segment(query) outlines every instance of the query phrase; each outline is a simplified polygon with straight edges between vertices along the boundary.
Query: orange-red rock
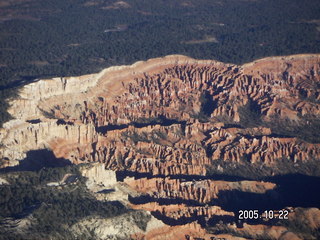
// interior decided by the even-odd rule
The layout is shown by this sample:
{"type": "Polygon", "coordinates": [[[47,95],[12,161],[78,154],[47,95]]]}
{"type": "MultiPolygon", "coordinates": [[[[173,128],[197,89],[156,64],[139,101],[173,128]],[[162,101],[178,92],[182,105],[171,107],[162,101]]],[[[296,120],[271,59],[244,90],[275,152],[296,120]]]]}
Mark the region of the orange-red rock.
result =
{"type": "MultiPolygon", "coordinates": [[[[294,137],[274,136],[270,128],[259,126],[248,128],[239,127],[239,123],[243,125],[243,108],[253,103],[256,111],[263,121],[271,123],[275,119],[293,124],[309,124],[306,118],[320,118],[320,54],[265,58],[240,66],[212,61],[197,60],[179,55],[174,55],[136,63],[130,66],[111,67],[99,73],[77,77],[47,79],[32,83],[22,88],[17,99],[11,101],[9,111],[15,119],[4,124],[4,128],[0,130],[0,167],[15,166],[32,150],[50,149],[57,158],[65,158],[76,164],[91,162],[101,162],[108,169],[150,174],[154,178],[126,179],[125,183],[137,191],[155,198],[191,200],[198,202],[200,206],[188,206],[184,204],[160,205],[156,203],[136,204],[133,208],[159,212],[172,219],[187,218],[194,216],[232,216],[232,214],[216,206],[204,206],[217,198],[220,192],[236,190],[244,192],[264,193],[275,188],[275,184],[255,181],[245,181],[235,182],[204,180],[185,181],[182,177],[195,175],[202,176],[207,174],[207,167],[219,160],[232,164],[246,162],[276,167],[277,161],[286,158],[295,163],[320,159],[320,144],[306,142],[294,137]]],[[[214,235],[209,234],[196,223],[171,227],[167,226],[147,233],[133,236],[137,239],[190,239],[198,237],[209,238],[214,235]]],[[[236,232],[256,238],[264,234],[278,239],[299,238],[294,233],[288,232],[284,226],[247,225],[240,229],[234,225],[229,226],[236,232]]],[[[320,228],[318,208],[300,212],[313,229],[320,228]]],[[[298,217],[296,212],[290,218],[298,217]]],[[[228,239],[237,239],[228,235],[228,239]]]]}

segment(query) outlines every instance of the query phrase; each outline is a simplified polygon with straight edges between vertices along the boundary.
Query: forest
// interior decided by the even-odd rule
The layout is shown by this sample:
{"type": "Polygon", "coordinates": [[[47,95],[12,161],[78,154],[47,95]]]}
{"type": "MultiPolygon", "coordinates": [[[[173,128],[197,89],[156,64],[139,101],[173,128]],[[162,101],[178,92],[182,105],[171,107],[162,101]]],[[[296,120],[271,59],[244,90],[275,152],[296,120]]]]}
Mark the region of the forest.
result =
{"type": "Polygon", "coordinates": [[[58,0],[53,2],[49,0],[36,0],[32,1],[17,1],[0,7],[0,125],[11,118],[7,111],[9,98],[16,96],[19,87],[35,79],[57,76],[69,76],[97,72],[108,66],[130,64],[136,61],[173,54],[181,54],[200,59],[214,59],[225,62],[240,64],[268,56],[320,52],[320,23],[319,18],[320,4],[318,0],[301,1],[297,0],[268,0],[250,1],[228,0],[224,1],[192,0],[187,1],[175,0],[170,1],[162,0],[153,1],[141,0],[116,1],[104,0],[58,0]]]}
{"type": "Polygon", "coordinates": [[[0,239],[49,239],[49,236],[53,236],[58,239],[70,239],[73,237],[68,229],[79,220],[89,216],[99,216],[106,218],[117,216],[129,211],[122,203],[115,201],[98,201],[89,191],[84,184],[86,180],[79,171],[79,166],[67,166],[58,168],[43,168],[38,171],[27,171],[3,173],[0,176],[5,178],[9,184],[0,185],[0,239]],[[27,217],[31,221],[28,232],[33,236],[25,236],[15,229],[11,231],[7,224],[12,220],[20,220],[27,217]],[[51,187],[46,184],[53,181],[60,181],[66,173],[77,175],[79,180],[74,184],[67,184],[61,187],[51,187]]]}

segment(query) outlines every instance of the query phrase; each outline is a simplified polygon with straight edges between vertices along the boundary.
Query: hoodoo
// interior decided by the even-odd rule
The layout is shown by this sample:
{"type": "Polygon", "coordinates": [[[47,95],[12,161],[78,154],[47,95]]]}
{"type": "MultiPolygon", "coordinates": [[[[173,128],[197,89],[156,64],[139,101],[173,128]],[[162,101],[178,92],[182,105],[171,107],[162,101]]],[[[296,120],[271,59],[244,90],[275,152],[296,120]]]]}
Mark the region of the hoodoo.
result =
{"type": "MultiPolygon", "coordinates": [[[[149,211],[166,225],[133,235],[132,239],[192,239],[191,237],[239,239],[227,234],[213,235],[206,232],[205,227],[212,222],[226,221],[223,230],[255,238],[266,234],[272,238],[279,238],[283,235],[299,238],[284,226],[272,226],[273,222],[260,222],[254,226],[247,222],[241,226],[236,225],[236,210],[227,204],[231,201],[241,202],[244,198],[253,199],[258,203],[263,198],[267,205],[270,199],[276,201],[279,197],[276,183],[266,181],[233,179],[213,179],[214,173],[220,176],[240,173],[248,179],[302,171],[311,171],[312,165],[320,159],[320,139],[315,129],[319,126],[320,108],[320,55],[299,55],[266,58],[240,66],[209,60],[196,60],[182,55],[173,55],[124,66],[107,68],[99,73],[77,77],[43,79],[22,87],[18,98],[11,101],[9,111],[14,119],[6,123],[0,133],[0,156],[2,168],[16,166],[32,152],[45,149],[51,151],[54,157],[68,160],[74,164],[100,162],[99,169],[87,171],[87,175],[97,174],[98,183],[111,176],[116,185],[116,177],[114,172],[103,173],[104,169],[112,170],[123,176],[123,183],[136,194],[128,197],[131,208],[149,211]]],[[[293,219],[298,215],[293,209],[289,216],[293,219]]],[[[282,201],[275,208],[286,207],[282,201]]],[[[297,210],[303,213],[312,210],[297,210]]],[[[313,225],[319,224],[318,218],[313,225]]]]}
{"type": "Polygon", "coordinates": [[[25,158],[28,151],[46,148],[52,150],[56,157],[62,157],[76,163],[97,161],[105,163],[107,168],[148,173],[155,175],[175,175],[179,174],[202,175],[206,173],[205,166],[217,160],[231,161],[239,163],[245,161],[271,164],[285,156],[294,162],[311,160],[320,156],[320,145],[315,141],[302,140],[293,135],[287,136],[273,133],[274,120],[294,126],[304,125],[309,126],[320,116],[320,91],[319,87],[320,55],[299,55],[267,58],[240,66],[212,61],[197,60],[178,55],[173,55],[144,62],[138,62],[130,66],[111,67],[95,74],[78,77],[46,79],[26,85],[21,91],[19,98],[12,101],[10,111],[14,119],[6,123],[1,133],[1,157],[8,160],[3,166],[12,166],[25,158]]]}

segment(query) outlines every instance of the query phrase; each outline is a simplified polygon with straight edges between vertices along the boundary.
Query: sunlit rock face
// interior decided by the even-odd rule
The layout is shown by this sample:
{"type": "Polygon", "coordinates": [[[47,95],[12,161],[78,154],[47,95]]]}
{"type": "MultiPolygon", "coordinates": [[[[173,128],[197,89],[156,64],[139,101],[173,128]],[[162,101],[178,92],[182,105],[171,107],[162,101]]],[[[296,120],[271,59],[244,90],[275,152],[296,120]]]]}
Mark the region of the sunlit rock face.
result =
{"type": "MultiPolygon", "coordinates": [[[[184,56],[172,55],[126,66],[111,67],[98,73],[79,77],[57,78],[36,81],[22,88],[17,99],[12,100],[9,111],[15,119],[5,123],[0,132],[0,150],[1,167],[15,166],[30,156],[30,152],[46,149],[56,158],[70,161],[75,164],[95,162],[91,167],[83,169],[83,175],[89,179],[87,185],[91,190],[98,186],[116,186],[126,189],[125,198],[115,190],[113,199],[123,199],[131,209],[151,212],[158,220],[151,220],[160,225],[143,231],[132,228],[126,236],[135,239],[191,239],[199,237],[206,239],[217,237],[229,239],[246,239],[237,236],[249,236],[253,238],[268,236],[272,239],[300,239],[298,235],[281,226],[271,226],[273,222],[253,225],[246,223],[242,226],[235,225],[237,212],[225,208],[225,202],[240,201],[244,197],[277,201],[277,183],[248,180],[216,180],[205,177],[212,166],[216,167],[215,171],[223,174],[228,166],[238,166],[245,171],[245,166],[251,165],[258,172],[265,167],[280,172],[287,166],[298,169],[300,165],[319,160],[320,144],[315,141],[307,141],[291,135],[274,133],[273,124],[278,123],[290,126],[311,126],[320,116],[320,55],[300,55],[266,58],[240,66],[208,60],[197,60],[184,56]],[[238,234],[210,234],[205,229],[206,224],[215,225],[221,221],[226,224],[223,229],[238,234]],[[123,182],[119,183],[115,172],[122,173],[123,182]],[[134,178],[124,178],[130,174],[134,178]],[[281,165],[283,160],[287,165],[281,165]]],[[[92,226],[92,230],[104,237],[109,231],[122,232],[128,221],[124,221],[119,229],[105,231],[99,227],[110,224],[109,220],[92,219],[83,221],[76,229],[82,226],[92,226]]],[[[291,218],[302,215],[308,218],[319,209],[292,209],[291,218]]],[[[319,226],[318,218],[309,226],[319,226]]]]}
{"type": "Polygon", "coordinates": [[[239,128],[236,124],[241,121],[241,108],[249,103],[254,105],[255,110],[265,122],[282,119],[297,124],[307,124],[305,116],[319,118],[320,110],[319,68],[320,60],[319,55],[301,55],[267,58],[240,66],[212,61],[197,60],[178,55],[173,55],[144,62],[138,62],[130,66],[111,67],[96,74],[75,77],[40,80],[25,86],[20,92],[20,97],[11,102],[10,112],[15,119],[6,123],[1,131],[1,155],[6,161],[3,166],[15,165],[26,156],[27,151],[46,148],[52,150],[56,157],[68,159],[74,163],[98,161],[104,163],[107,168],[128,170],[156,175],[174,175],[178,174],[201,175],[206,173],[206,166],[217,160],[236,162],[246,161],[270,164],[281,158],[287,158],[295,162],[308,160],[319,157],[320,145],[305,142],[293,137],[274,136],[268,127],[239,128]],[[226,122],[235,124],[230,126],[226,122]]]}

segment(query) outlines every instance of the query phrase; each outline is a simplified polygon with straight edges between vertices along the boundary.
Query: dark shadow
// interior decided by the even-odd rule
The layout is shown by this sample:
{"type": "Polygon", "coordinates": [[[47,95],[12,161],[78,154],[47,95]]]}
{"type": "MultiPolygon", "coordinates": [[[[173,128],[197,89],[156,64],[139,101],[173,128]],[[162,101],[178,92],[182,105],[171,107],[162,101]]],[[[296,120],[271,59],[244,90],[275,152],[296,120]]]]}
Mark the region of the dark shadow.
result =
{"type": "Polygon", "coordinates": [[[152,215],[159,220],[160,220],[164,223],[168,225],[173,226],[182,225],[194,222],[195,221],[201,222],[204,221],[203,217],[194,216],[190,217],[181,217],[178,219],[170,218],[163,214],[158,211],[154,211],[156,212],[151,212],[152,215]]]}
{"type": "Polygon", "coordinates": [[[292,174],[282,175],[271,177],[265,178],[265,181],[269,181],[277,184],[278,189],[276,190],[280,197],[280,201],[277,203],[282,207],[286,206],[301,207],[309,208],[310,207],[315,207],[320,208],[320,193],[319,189],[320,183],[320,177],[310,176],[305,175],[296,173],[298,174],[292,174]]]}
{"type": "Polygon", "coordinates": [[[225,123],[223,127],[221,128],[224,129],[233,128],[237,128],[244,129],[243,126],[239,125],[241,124],[229,123],[225,123]]]}
{"type": "MultiPolygon", "coordinates": [[[[258,210],[260,215],[267,210],[280,210],[287,207],[320,208],[320,191],[318,191],[320,184],[320,177],[310,176],[299,174],[287,174],[270,177],[266,177],[262,180],[275,183],[277,186],[274,190],[269,190],[264,193],[245,192],[237,190],[225,191],[220,191],[217,199],[213,199],[208,205],[213,206],[219,206],[223,209],[230,212],[234,212],[236,216],[227,218],[223,215],[221,219],[217,218],[206,220],[200,217],[180,218],[176,220],[165,216],[159,212],[153,212],[152,214],[157,218],[170,225],[178,225],[187,223],[198,220],[201,225],[213,226],[221,220],[226,223],[235,222],[238,218],[239,210],[258,210]]],[[[188,206],[202,206],[205,205],[193,200],[187,200],[179,198],[170,199],[166,198],[155,198],[148,195],[143,195],[138,197],[133,197],[129,196],[129,201],[134,204],[143,204],[152,202],[156,202],[162,205],[181,204],[185,204],[188,206]]],[[[265,224],[270,225],[274,224],[277,220],[276,218],[267,222],[260,218],[258,219],[251,219],[242,220],[236,224],[242,224],[245,222],[251,224],[265,224]]],[[[218,175],[219,180],[233,181],[238,181],[245,180],[235,176],[230,176],[218,175]]],[[[201,176],[182,176],[175,176],[173,177],[185,181],[189,181],[193,179],[199,180],[201,176]]],[[[215,175],[214,180],[218,180],[215,175]]]]}
{"type": "Polygon", "coordinates": [[[56,125],[74,125],[74,123],[70,121],[66,121],[62,119],[58,119],[56,123],[58,124],[56,125]]]}
{"type": "Polygon", "coordinates": [[[116,177],[117,181],[119,181],[123,182],[126,177],[134,177],[136,179],[146,178],[161,177],[166,177],[163,175],[155,175],[157,176],[150,174],[152,173],[143,173],[128,171],[124,170],[122,171],[116,171],[116,177]]]}
{"type": "Polygon", "coordinates": [[[41,76],[20,76],[19,80],[13,81],[9,83],[4,86],[0,86],[0,90],[4,90],[14,88],[20,87],[25,85],[28,84],[39,81],[41,76]]]}
{"type": "Polygon", "coordinates": [[[37,124],[41,122],[41,120],[39,119],[34,119],[30,120],[26,120],[26,122],[33,124],[37,124]]]}
{"type": "MultiPolygon", "coordinates": [[[[318,189],[320,185],[320,177],[315,177],[298,174],[290,174],[267,178],[266,180],[277,184],[278,187],[273,190],[270,190],[263,194],[248,192],[243,192],[238,190],[226,191],[221,191],[218,196],[218,198],[211,201],[208,205],[217,205],[227,211],[234,212],[236,215],[235,219],[238,219],[239,210],[258,210],[260,215],[267,210],[280,210],[287,207],[320,208],[320,193],[318,189]]],[[[258,224],[262,223],[265,224],[262,219],[248,219],[240,221],[252,224],[258,224]]],[[[267,224],[271,225],[278,219],[274,219],[274,221],[269,221],[267,224]]]]}
{"type": "Polygon", "coordinates": [[[121,171],[116,171],[116,175],[117,181],[119,181],[123,182],[126,177],[134,177],[135,179],[148,178],[146,179],[157,178],[164,178],[166,177],[172,179],[179,179],[183,181],[192,181],[194,180],[199,181],[208,179],[215,180],[234,181],[238,181],[247,180],[249,179],[241,176],[236,176],[224,174],[213,174],[209,176],[197,175],[185,175],[181,174],[173,175],[163,175],[159,174],[157,175],[153,175],[150,173],[142,173],[123,170],[121,171]]]}
{"type": "Polygon", "coordinates": [[[151,212],[152,215],[159,220],[168,225],[173,226],[182,225],[190,223],[195,222],[199,223],[202,227],[205,227],[209,225],[213,226],[221,221],[225,223],[232,222],[234,221],[234,217],[225,215],[219,216],[218,215],[213,217],[208,220],[206,220],[207,216],[201,215],[203,216],[196,216],[198,215],[194,213],[189,217],[181,217],[178,219],[171,218],[166,216],[158,211],[154,211],[156,212],[151,212]]]}
{"type": "MultiPolygon", "coordinates": [[[[236,211],[246,209],[256,209],[260,210],[277,209],[281,209],[288,206],[309,208],[312,207],[320,208],[320,191],[318,191],[320,184],[320,177],[310,176],[299,174],[289,174],[285,175],[281,175],[270,177],[266,177],[261,180],[274,183],[278,186],[274,190],[270,190],[263,194],[238,191],[239,190],[227,191],[220,191],[218,199],[212,201],[209,205],[220,205],[224,210],[231,211],[236,211]]],[[[220,175],[219,180],[225,180],[229,181],[234,178],[239,181],[238,177],[220,175]]],[[[210,177],[213,181],[213,176],[210,177]]],[[[217,180],[215,177],[214,180],[217,180]]]]}
{"type": "Polygon", "coordinates": [[[221,206],[224,210],[233,212],[237,213],[240,210],[260,210],[260,211],[272,209],[280,209],[286,207],[286,206],[280,203],[279,200],[280,197],[276,191],[270,190],[263,194],[249,192],[245,192],[237,190],[233,190],[229,191],[220,191],[217,199],[213,199],[208,205],[216,205],[221,206]]]}
{"type": "Polygon", "coordinates": [[[204,91],[202,94],[200,99],[201,103],[201,112],[207,116],[210,117],[212,113],[217,106],[217,102],[214,101],[212,96],[209,91],[204,91]]]}
{"type": "Polygon", "coordinates": [[[97,193],[106,194],[110,193],[115,192],[115,189],[104,189],[102,190],[97,192],[97,193]]]}
{"type": "Polygon", "coordinates": [[[62,167],[73,164],[68,160],[63,158],[56,158],[52,151],[46,149],[43,149],[39,150],[34,150],[27,152],[27,156],[25,159],[21,160],[19,165],[17,166],[0,169],[0,172],[23,171],[37,171],[45,167],[62,167]]]}
{"type": "Polygon", "coordinates": [[[128,128],[128,124],[124,124],[116,125],[111,124],[104,126],[100,126],[95,128],[96,132],[103,134],[104,134],[109,131],[118,130],[119,130],[123,129],[128,128]]]}
{"type": "Polygon", "coordinates": [[[132,125],[137,128],[141,128],[143,127],[159,125],[164,126],[170,126],[174,124],[180,124],[185,125],[186,123],[186,121],[181,121],[173,119],[169,119],[163,116],[159,116],[158,118],[150,121],[144,122],[133,122],[132,125]]]}
{"type": "Polygon", "coordinates": [[[27,217],[29,215],[41,206],[41,202],[37,201],[35,203],[30,206],[28,206],[21,211],[20,213],[16,214],[13,215],[13,217],[17,219],[21,219],[27,217]]]}
{"type": "Polygon", "coordinates": [[[236,176],[219,174],[215,174],[215,175],[208,176],[192,175],[173,175],[169,177],[172,179],[181,179],[184,181],[191,181],[196,180],[194,181],[208,180],[206,179],[212,180],[216,180],[233,181],[239,181],[246,180],[248,179],[240,176],[236,176]]]}
{"type": "Polygon", "coordinates": [[[128,198],[129,201],[134,204],[144,204],[152,202],[156,202],[160,205],[164,205],[181,204],[185,204],[188,206],[202,206],[205,204],[202,204],[195,200],[189,200],[178,198],[154,198],[148,195],[141,195],[137,197],[133,197],[129,195],[128,198]]]}
{"type": "MultiPolygon", "coordinates": [[[[227,223],[229,223],[234,222],[235,218],[236,217],[225,215],[214,215],[214,216],[210,218],[210,219],[205,222],[206,225],[213,226],[217,224],[222,221],[222,222],[227,223]]],[[[201,225],[201,222],[200,223],[201,225]]]]}
{"type": "Polygon", "coordinates": [[[133,122],[129,124],[122,124],[118,125],[110,124],[109,125],[96,127],[95,130],[99,133],[104,134],[109,131],[115,130],[119,130],[127,128],[130,126],[134,126],[136,128],[143,128],[143,127],[159,125],[164,126],[170,126],[174,124],[181,124],[184,128],[186,124],[186,121],[180,121],[172,119],[169,119],[163,116],[160,116],[154,119],[145,119],[138,121],[133,122]]]}

